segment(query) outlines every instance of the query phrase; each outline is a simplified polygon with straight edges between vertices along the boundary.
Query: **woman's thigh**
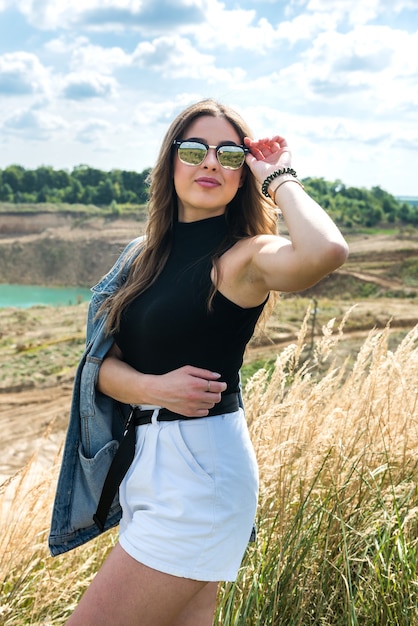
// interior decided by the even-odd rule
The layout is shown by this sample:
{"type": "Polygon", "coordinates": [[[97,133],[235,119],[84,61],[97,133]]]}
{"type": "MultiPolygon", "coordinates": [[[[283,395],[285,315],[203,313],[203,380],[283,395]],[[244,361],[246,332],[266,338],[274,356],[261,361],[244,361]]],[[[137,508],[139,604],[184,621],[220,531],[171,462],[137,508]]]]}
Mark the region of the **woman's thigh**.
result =
{"type": "Polygon", "coordinates": [[[170,626],[213,626],[213,621],[216,607],[218,583],[209,582],[195,595],[170,624],[170,626]]]}
{"type": "Polygon", "coordinates": [[[67,623],[68,626],[126,626],[175,626],[179,615],[184,614],[182,625],[207,626],[211,625],[216,599],[216,584],[177,577],[162,573],[152,569],[138,562],[130,556],[117,544],[110,554],[87,590],[67,623]]]}

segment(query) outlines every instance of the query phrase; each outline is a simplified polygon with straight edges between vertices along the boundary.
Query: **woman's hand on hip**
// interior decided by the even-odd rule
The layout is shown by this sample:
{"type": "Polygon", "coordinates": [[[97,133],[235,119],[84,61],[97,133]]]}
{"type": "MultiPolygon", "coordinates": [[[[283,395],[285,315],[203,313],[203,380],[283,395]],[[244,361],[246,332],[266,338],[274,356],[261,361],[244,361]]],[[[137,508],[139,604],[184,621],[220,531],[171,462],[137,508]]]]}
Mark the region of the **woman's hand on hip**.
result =
{"type": "Polygon", "coordinates": [[[203,417],[207,415],[209,410],[215,406],[221,399],[221,393],[226,390],[227,384],[219,380],[220,374],[208,370],[188,365],[162,375],[150,376],[150,393],[153,399],[152,403],[188,417],[203,417]]]}

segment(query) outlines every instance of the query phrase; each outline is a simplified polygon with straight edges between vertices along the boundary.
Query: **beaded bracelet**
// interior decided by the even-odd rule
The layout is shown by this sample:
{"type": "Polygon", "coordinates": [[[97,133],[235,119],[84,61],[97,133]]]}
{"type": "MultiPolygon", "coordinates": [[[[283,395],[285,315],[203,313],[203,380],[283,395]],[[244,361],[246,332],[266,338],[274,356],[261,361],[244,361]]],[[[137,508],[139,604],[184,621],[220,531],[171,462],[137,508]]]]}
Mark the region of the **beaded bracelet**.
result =
{"type": "Polygon", "coordinates": [[[273,171],[264,181],[262,185],[261,190],[264,196],[269,197],[268,188],[270,184],[275,178],[284,174],[290,174],[296,178],[297,178],[297,174],[294,169],[290,168],[284,168],[277,170],[273,171]]]}
{"type": "Polygon", "coordinates": [[[299,179],[292,177],[294,178],[287,178],[283,181],[279,182],[275,188],[270,191],[269,192],[269,196],[275,203],[275,196],[278,189],[284,184],[288,182],[294,182],[298,184],[304,190],[304,186],[299,179]]]}

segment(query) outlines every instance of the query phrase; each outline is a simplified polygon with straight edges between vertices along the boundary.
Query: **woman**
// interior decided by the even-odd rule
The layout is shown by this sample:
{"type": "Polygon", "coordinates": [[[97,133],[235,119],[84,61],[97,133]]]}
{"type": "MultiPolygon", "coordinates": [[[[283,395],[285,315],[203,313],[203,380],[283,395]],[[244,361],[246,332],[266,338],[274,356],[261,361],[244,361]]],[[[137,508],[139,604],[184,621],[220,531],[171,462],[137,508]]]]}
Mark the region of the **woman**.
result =
{"type": "Polygon", "coordinates": [[[115,340],[100,368],[96,387],[102,394],[135,407],[136,455],[121,485],[120,498],[123,513],[119,540],[68,622],[72,625],[210,626],[213,620],[218,580],[234,580],[252,529],[257,499],[257,467],[239,400],[239,372],[244,351],[271,292],[304,290],[345,262],[348,247],[336,226],[316,202],[307,195],[291,167],[291,155],[284,138],[278,136],[259,140],[250,139],[250,130],[233,110],[207,99],[189,107],[178,116],[167,132],[151,181],[148,223],[145,240],[137,244],[126,283],[102,305],[107,331],[115,340]],[[277,206],[283,215],[290,238],[278,236],[276,224],[277,206]]]}

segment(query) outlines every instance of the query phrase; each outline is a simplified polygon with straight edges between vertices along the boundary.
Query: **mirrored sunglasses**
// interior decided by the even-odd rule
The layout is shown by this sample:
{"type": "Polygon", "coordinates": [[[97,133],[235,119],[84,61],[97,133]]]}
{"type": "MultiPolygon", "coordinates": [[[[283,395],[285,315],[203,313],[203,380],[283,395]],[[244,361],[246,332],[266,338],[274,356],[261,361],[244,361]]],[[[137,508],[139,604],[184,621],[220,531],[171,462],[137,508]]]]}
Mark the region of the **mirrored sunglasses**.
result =
{"type": "Polygon", "coordinates": [[[195,166],[200,165],[204,160],[208,152],[209,148],[215,149],[218,161],[223,168],[234,170],[239,169],[243,164],[245,159],[245,155],[249,152],[249,148],[233,144],[221,144],[217,146],[211,146],[202,142],[191,140],[174,140],[173,145],[177,148],[179,160],[185,164],[195,166]]]}

